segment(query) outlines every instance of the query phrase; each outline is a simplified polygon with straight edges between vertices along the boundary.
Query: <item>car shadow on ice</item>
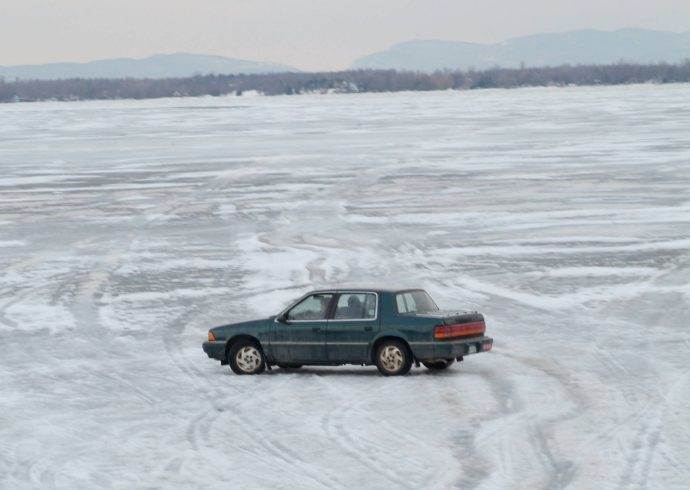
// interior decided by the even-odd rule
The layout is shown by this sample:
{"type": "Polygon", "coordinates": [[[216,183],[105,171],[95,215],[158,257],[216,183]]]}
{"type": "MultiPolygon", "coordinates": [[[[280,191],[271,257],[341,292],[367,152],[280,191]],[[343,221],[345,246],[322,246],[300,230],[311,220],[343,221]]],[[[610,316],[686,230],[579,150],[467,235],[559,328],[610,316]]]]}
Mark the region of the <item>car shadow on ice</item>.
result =
{"type": "MultiPolygon", "coordinates": [[[[264,372],[259,376],[288,376],[292,375],[299,376],[347,376],[370,377],[385,379],[374,366],[359,367],[351,368],[340,368],[311,366],[295,369],[287,369],[274,367],[269,371],[264,372]]],[[[463,374],[460,369],[451,369],[444,371],[431,371],[425,368],[421,368],[417,369],[413,368],[409,373],[404,376],[395,378],[402,378],[422,376],[446,377],[463,374]]],[[[229,376],[236,376],[233,372],[229,370],[223,373],[229,376]]]]}

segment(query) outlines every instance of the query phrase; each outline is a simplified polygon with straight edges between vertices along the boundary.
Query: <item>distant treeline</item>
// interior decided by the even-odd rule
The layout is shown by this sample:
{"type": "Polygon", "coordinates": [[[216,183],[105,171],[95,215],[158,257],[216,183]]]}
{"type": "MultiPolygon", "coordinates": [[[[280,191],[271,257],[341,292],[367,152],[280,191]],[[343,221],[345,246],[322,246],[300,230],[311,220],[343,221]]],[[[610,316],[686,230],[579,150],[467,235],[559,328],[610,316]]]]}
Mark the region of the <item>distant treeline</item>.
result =
{"type": "Polygon", "coordinates": [[[270,95],[334,92],[341,93],[413,91],[425,91],[455,89],[506,88],[536,86],[611,85],[641,83],[667,83],[690,82],[690,61],[680,64],[638,64],[620,63],[608,65],[587,65],[509,69],[499,68],[477,71],[442,71],[427,73],[386,70],[357,70],[315,73],[281,73],[246,75],[203,75],[184,78],[152,79],[85,79],[45,80],[0,80],[0,102],[38,101],[45,100],[133,99],[170,97],[240,95],[249,91],[270,95]]]}

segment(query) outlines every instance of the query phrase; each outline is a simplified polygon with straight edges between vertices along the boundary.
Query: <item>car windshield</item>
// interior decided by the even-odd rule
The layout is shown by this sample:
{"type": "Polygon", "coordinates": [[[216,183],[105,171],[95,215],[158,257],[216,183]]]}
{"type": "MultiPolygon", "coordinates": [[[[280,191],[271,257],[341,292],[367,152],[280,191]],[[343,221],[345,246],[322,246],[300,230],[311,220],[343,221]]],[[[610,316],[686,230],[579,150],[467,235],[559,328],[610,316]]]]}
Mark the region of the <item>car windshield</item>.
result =
{"type": "Polygon", "coordinates": [[[322,320],[326,318],[327,309],[334,294],[314,294],[309,296],[290,309],[285,317],[289,320],[303,321],[306,320],[322,320]]]}
{"type": "Polygon", "coordinates": [[[429,313],[438,311],[439,309],[428,293],[422,290],[416,290],[414,291],[407,291],[396,294],[396,304],[398,312],[404,314],[429,313]]]}

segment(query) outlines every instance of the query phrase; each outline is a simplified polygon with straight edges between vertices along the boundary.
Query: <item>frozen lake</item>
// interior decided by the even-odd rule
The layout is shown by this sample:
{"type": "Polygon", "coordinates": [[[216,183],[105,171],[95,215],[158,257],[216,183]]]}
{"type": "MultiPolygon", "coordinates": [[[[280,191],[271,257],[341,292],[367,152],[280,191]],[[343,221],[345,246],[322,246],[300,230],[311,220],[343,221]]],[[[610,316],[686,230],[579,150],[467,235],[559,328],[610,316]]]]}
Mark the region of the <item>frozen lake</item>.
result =
{"type": "Polygon", "coordinates": [[[452,92],[21,104],[0,106],[0,488],[210,488],[687,488],[690,484],[690,85],[501,90],[452,92]],[[293,374],[276,369],[262,376],[238,377],[205,356],[200,347],[209,326],[273,314],[309,288],[342,284],[416,285],[428,289],[441,306],[482,310],[496,348],[437,375],[416,368],[405,378],[382,378],[373,367],[307,368],[293,374]]]}

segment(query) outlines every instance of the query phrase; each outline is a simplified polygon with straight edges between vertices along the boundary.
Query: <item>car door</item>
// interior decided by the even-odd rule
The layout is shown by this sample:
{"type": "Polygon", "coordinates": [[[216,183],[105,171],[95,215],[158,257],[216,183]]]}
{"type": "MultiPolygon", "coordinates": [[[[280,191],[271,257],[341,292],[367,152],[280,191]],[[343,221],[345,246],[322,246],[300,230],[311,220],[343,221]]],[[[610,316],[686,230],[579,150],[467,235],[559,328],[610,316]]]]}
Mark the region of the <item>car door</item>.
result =
{"type": "Polygon", "coordinates": [[[360,291],[347,292],[343,291],[336,297],[328,324],[326,336],[326,348],[329,361],[334,362],[363,362],[368,360],[368,347],[380,329],[378,310],[379,306],[378,294],[374,292],[360,291]]]}
{"type": "Polygon", "coordinates": [[[272,343],[272,348],[276,362],[300,363],[327,362],[326,345],[326,338],[327,316],[331,302],[336,294],[332,293],[313,293],[304,298],[288,310],[280,319],[276,319],[275,332],[272,343]]]}

